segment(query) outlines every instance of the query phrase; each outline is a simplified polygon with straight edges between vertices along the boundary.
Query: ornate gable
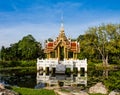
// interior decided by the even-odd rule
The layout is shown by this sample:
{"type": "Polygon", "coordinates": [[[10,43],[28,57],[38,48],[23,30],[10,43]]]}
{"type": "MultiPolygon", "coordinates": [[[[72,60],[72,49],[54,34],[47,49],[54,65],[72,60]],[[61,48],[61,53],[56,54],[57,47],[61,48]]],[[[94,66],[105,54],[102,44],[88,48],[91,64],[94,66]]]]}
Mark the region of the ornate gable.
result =
{"type": "Polygon", "coordinates": [[[61,59],[62,58],[68,58],[68,56],[69,52],[73,52],[74,58],[77,58],[77,53],[81,52],[80,51],[80,47],[78,42],[76,41],[72,41],[66,37],[64,30],[63,24],[61,24],[60,32],[58,36],[54,41],[50,42],[48,41],[46,42],[44,51],[47,55],[48,58],[52,58],[50,56],[52,55],[53,56],[54,54],[55,58],[61,59]]]}
{"type": "Polygon", "coordinates": [[[54,49],[59,45],[69,47],[70,43],[70,42],[67,38],[65,34],[63,29],[61,29],[61,31],[59,35],[56,39],[54,43],[54,49]]]}

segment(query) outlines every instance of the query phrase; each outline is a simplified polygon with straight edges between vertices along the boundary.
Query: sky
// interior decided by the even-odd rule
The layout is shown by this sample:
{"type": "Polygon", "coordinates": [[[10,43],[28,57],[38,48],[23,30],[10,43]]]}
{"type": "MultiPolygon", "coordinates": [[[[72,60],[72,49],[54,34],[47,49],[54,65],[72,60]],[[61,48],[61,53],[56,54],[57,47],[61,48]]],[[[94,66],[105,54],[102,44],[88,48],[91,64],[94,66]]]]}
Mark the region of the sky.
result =
{"type": "Polygon", "coordinates": [[[98,26],[104,23],[105,24],[111,23],[116,24],[120,23],[120,0],[0,0],[0,47],[2,46],[9,47],[11,43],[12,44],[17,42],[29,34],[33,35],[34,38],[43,44],[46,39],[51,38],[55,39],[58,35],[60,31],[61,19],[62,14],[63,16],[64,26],[65,32],[67,37],[76,38],[80,35],[84,34],[86,30],[90,27],[98,26]]]}

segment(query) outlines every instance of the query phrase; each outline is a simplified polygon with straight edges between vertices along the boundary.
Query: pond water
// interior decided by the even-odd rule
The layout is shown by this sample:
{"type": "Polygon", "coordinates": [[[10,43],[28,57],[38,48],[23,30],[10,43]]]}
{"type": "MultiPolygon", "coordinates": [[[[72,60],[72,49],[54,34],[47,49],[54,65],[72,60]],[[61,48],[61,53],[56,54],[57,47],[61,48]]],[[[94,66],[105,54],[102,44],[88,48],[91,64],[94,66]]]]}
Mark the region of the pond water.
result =
{"type": "Polygon", "coordinates": [[[120,70],[95,70],[93,67],[92,69],[88,69],[88,72],[86,73],[76,73],[70,74],[58,75],[49,73],[45,73],[35,72],[35,70],[16,70],[4,71],[0,71],[0,83],[3,83],[7,85],[17,86],[21,87],[34,88],[42,88],[48,86],[57,86],[55,85],[64,86],[75,86],[84,88],[88,88],[95,84],[95,83],[100,82],[106,83],[110,88],[111,89],[119,89],[120,91],[120,70]]]}
{"type": "Polygon", "coordinates": [[[36,84],[36,74],[35,70],[26,70],[28,69],[24,70],[19,69],[15,70],[8,70],[0,71],[0,83],[2,83],[6,85],[18,86],[21,87],[34,88],[34,87],[36,84]]]}

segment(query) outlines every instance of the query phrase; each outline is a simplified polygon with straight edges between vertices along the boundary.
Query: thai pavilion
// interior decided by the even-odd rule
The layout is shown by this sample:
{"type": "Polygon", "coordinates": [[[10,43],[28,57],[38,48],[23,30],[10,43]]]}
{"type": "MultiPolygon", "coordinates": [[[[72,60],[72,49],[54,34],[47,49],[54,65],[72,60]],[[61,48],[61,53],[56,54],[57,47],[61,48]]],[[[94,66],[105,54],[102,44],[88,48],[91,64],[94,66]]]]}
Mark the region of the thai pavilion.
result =
{"type": "Polygon", "coordinates": [[[63,23],[61,23],[60,32],[57,38],[53,41],[54,40],[46,41],[45,43],[45,47],[44,52],[46,55],[46,59],[39,59],[38,57],[37,62],[37,70],[40,71],[42,67],[43,72],[44,70],[45,72],[46,68],[49,68],[49,72],[50,71],[54,68],[59,71],[65,71],[65,69],[66,68],[70,68],[72,73],[73,69],[73,68],[77,68],[77,69],[79,72],[82,67],[85,71],[86,73],[87,71],[87,59],[85,59],[81,60],[77,59],[77,54],[80,53],[80,47],[79,42],[78,42],[75,40],[71,40],[71,39],[66,37],[64,30],[64,26],[63,23]],[[62,66],[63,64],[64,66],[62,66]],[[66,67],[64,68],[62,67],[66,67]],[[62,65],[59,65],[60,64],[62,65]]]}
{"type": "Polygon", "coordinates": [[[46,53],[47,59],[54,58],[58,58],[58,60],[62,60],[71,58],[76,59],[77,59],[77,54],[80,53],[80,47],[79,42],[75,41],[71,41],[73,40],[67,38],[64,31],[64,27],[62,23],[61,25],[60,32],[57,38],[53,41],[47,41],[45,44],[45,48],[44,52],[46,53]]]}

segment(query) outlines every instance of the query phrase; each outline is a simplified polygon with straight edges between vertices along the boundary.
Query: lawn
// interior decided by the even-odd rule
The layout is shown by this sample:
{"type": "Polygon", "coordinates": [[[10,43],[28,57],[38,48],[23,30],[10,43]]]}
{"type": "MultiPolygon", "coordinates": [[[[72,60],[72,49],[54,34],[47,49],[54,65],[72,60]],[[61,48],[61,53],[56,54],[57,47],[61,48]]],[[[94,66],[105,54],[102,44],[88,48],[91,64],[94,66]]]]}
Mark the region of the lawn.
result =
{"type": "Polygon", "coordinates": [[[13,87],[12,86],[12,90],[14,90],[14,91],[19,93],[21,95],[56,95],[53,90],[39,89],[35,89],[27,88],[13,87]]]}

